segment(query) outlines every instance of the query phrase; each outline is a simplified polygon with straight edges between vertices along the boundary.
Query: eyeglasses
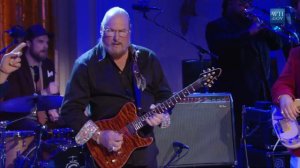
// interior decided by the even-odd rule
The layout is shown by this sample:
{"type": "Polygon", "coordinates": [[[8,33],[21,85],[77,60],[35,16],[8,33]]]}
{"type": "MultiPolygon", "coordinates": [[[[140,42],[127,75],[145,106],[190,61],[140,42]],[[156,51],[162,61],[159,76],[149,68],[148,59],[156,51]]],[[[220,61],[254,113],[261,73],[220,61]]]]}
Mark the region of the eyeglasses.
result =
{"type": "Polygon", "coordinates": [[[114,30],[110,28],[105,28],[103,32],[104,32],[104,36],[111,37],[112,37],[116,34],[114,33],[119,33],[117,34],[121,37],[127,37],[130,31],[131,30],[114,30]]]}

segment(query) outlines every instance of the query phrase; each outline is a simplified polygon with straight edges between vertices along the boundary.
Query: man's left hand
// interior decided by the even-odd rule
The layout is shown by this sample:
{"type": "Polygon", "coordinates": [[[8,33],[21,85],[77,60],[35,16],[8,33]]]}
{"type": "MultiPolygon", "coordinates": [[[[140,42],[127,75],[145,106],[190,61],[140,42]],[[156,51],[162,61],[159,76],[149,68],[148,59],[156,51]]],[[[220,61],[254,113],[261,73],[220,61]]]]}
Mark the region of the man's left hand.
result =
{"type": "MultiPolygon", "coordinates": [[[[149,116],[146,120],[147,124],[149,124],[151,126],[157,126],[162,124],[163,122],[164,124],[164,120],[167,119],[168,119],[168,122],[169,124],[165,125],[165,123],[163,128],[165,128],[169,126],[170,125],[170,118],[169,113],[162,113],[160,114],[156,113],[150,117],[149,116]]],[[[150,107],[150,109],[154,109],[156,107],[153,103],[150,107]]]]}
{"type": "Polygon", "coordinates": [[[163,114],[159,114],[155,113],[155,114],[151,116],[146,119],[147,124],[149,124],[151,126],[156,126],[160,125],[163,119],[163,114]]]}

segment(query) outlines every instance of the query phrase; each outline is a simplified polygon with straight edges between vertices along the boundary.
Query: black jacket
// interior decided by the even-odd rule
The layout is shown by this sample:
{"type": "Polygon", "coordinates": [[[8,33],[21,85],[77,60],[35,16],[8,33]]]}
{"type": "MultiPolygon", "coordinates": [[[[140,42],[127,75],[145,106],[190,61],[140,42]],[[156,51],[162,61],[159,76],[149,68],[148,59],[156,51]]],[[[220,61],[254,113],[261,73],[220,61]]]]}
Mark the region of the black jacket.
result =
{"type": "Polygon", "coordinates": [[[241,104],[251,105],[257,100],[267,100],[266,93],[269,86],[264,86],[264,79],[269,80],[271,59],[269,54],[270,50],[280,49],[282,45],[282,39],[277,35],[268,29],[264,29],[254,35],[249,35],[248,29],[252,23],[246,20],[237,20],[227,17],[222,17],[207,24],[206,31],[206,39],[210,50],[220,57],[216,60],[216,64],[223,69],[223,73],[218,80],[216,85],[217,91],[225,91],[232,92],[233,94],[234,101],[241,101],[241,104]]]}

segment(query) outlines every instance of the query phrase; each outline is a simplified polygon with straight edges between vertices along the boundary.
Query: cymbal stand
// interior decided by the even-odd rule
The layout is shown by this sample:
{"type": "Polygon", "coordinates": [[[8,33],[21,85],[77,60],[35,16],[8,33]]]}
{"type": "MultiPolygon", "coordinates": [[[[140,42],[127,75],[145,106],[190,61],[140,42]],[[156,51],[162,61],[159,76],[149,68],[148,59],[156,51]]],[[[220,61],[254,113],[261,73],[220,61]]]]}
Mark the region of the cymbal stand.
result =
{"type": "Polygon", "coordinates": [[[47,126],[45,125],[39,125],[39,127],[37,131],[38,132],[36,136],[35,149],[33,160],[31,164],[31,166],[32,168],[36,166],[36,167],[40,167],[40,165],[38,161],[39,161],[39,157],[40,147],[41,146],[43,133],[47,130],[47,126]]]}
{"type": "MultiPolygon", "coordinates": [[[[39,155],[38,155],[40,151],[40,145],[41,147],[43,133],[47,130],[47,126],[45,125],[40,124],[37,131],[36,138],[35,147],[35,151],[34,155],[33,160],[30,167],[33,168],[36,166],[36,167],[40,167],[40,163],[38,162],[39,160],[39,155]]],[[[37,116],[37,99],[35,99],[35,103],[32,114],[35,116],[37,116]]]]}

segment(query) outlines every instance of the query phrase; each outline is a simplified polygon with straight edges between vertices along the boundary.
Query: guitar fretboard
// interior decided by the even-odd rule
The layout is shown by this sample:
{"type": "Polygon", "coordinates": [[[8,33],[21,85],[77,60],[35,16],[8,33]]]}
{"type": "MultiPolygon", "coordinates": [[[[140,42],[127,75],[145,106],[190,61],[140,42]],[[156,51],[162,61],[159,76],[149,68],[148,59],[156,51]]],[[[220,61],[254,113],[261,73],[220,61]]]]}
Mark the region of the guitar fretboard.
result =
{"type": "Polygon", "coordinates": [[[213,71],[206,72],[201,74],[202,77],[186,87],[182,90],[170,97],[170,98],[159,104],[153,109],[137,119],[128,125],[127,126],[131,133],[134,133],[144,126],[146,125],[146,124],[145,120],[156,113],[160,113],[159,114],[171,109],[172,108],[179,102],[184,98],[193,93],[198,89],[199,89],[204,86],[206,86],[210,87],[210,86],[216,78],[217,77],[221,74],[221,69],[217,68],[218,69],[213,69],[213,71]]]}

